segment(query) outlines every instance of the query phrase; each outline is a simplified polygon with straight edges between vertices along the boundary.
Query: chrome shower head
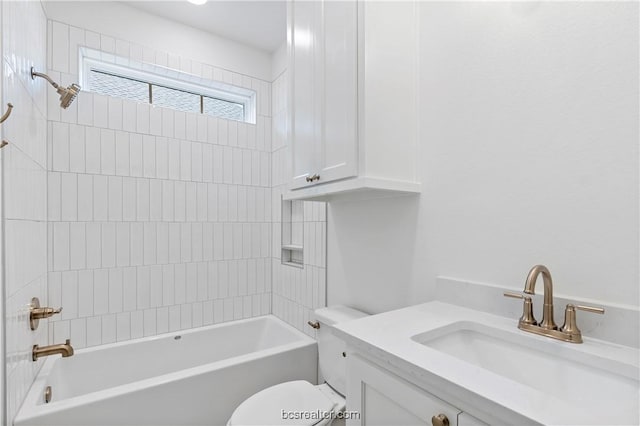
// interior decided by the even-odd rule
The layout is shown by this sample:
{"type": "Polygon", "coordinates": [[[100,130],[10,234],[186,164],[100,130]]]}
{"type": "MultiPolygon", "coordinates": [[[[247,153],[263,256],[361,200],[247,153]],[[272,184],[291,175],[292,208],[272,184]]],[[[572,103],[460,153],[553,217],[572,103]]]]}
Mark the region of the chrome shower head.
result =
{"type": "Polygon", "coordinates": [[[55,82],[47,75],[42,73],[36,72],[32,66],[31,71],[31,76],[33,80],[35,77],[39,77],[43,78],[49,82],[57,91],[60,96],[60,106],[64,109],[68,108],[73,101],[81,90],[80,86],[74,83],[66,88],[61,87],[55,82]]]}

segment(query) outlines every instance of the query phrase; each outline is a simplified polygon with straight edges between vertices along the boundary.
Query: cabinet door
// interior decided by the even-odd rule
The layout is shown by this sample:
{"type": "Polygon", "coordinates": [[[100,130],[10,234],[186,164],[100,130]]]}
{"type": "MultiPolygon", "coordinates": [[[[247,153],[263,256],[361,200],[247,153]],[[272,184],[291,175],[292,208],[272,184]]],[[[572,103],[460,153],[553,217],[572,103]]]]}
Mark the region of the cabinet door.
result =
{"type": "Polygon", "coordinates": [[[411,426],[420,425],[432,425],[432,416],[445,415],[451,426],[457,426],[457,416],[461,411],[410,383],[352,353],[347,359],[347,411],[360,413],[352,416],[347,420],[347,425],[364,425],[368,426],[379,425],[411,426]]]}
{"type": "Polygon", "coordinates": [[[288,43],[290,91],[289,96],[289,112],[290,122],[289,141],[292,158],[292,189],[308,186],[307,177],[316,173],[319,168],[320,122],[319,118],[321,113],[319,106],[320,98],[320,76],[322,68],[319,63],[320,50],[318,50],[321,4],[309,1],[288,2],[288,43]]]}
{"type": "Polygon", "coordinates": [[[290,95],[290,144],[292,151],[292,167],[293,175],[291,190],[354,176],[357,172],[358,137],[357,96],[357,37],[358,7],[356,1],[301,1],[290,2],[288,12],[288,32],[290,95]],[[311,176],[319,176],[310,182],[306,179],[311,176]]]}
{"type": "Polygon", "coordinates": [[[324,1],[323,6],[323,36],[322,40],[323,84],[323,130],[319,174],[320,178],[316,183],[321,183],[351,177],[357,175],[358,133],[357,100],[357,56],[358,6],[356,1],[324,1]]]}

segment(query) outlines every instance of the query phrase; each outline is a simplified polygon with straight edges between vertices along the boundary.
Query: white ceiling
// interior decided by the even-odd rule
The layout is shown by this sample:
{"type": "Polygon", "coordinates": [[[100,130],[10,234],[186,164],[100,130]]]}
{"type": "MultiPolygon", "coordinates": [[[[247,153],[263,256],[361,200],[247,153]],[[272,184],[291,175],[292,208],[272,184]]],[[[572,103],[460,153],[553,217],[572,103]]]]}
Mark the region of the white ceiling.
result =
{"type": "Polygon", "coordinates": [[[199,6],[183,1],[125,1],[124,3],[136,8],[195,28],[263,50],[273,52],[286,41],[286,1],[232,1],[210,0],[205,4],[199,6]]]}

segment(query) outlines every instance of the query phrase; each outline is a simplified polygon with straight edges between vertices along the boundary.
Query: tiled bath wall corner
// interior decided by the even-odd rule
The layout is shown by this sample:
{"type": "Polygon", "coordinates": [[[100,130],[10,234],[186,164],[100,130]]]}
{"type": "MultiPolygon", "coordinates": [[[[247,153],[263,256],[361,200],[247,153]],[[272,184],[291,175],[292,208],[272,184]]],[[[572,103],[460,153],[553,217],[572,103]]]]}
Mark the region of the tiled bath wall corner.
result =
{"type": "Polygon", "coordinates": [[[271,224],[271,83],[133,43],[49,20],[49,74],[64,84],[78,81],[78,48],[84,46],[114,54],[124,59],[148,62],[257,91],[257,123],[251,124],[173,110],[85,92],[67,110],[60,109],[55,91],[49,91],[49,148],[48,166],[49,304],[64,307],[62,314],[49,323],[49,340],[56,343],[70,337],[74,347],[81,348],[271,313],[271,224]]]}
{"type": "Polygon", "coordinates": [[[272,84],[272,168],[272,231],[272,265],[273,277],[272,310],[273,314],[300,330],[311,336],[315,336],[315,331],[307,325],[307,321],[313,319],[313,310],[326,306],[326,203],[303,201],[303,268],[282,264],[281,256],[281,201],[291,170],[289,149],[287,145],[287,74],[285,70],[272,84]]]}
{"type": "Polygon", "coordinates": [[[46,326],[32,332],[29,327],[28,315],[31,298],[36,297],[46,302],[47,274],[46,239],[47,235],[47,172],[46,167],[47,149],[46,92],[48,88],[43,80],[31,80],[30,68],[46,69],[46,18],[40,2],[24,1],[0,2],[2,53],[2,86],[1,113],[5,112],[7,103],[12,103],[14,107],[11,116],[1,125],[2,139],[9,141],[0,154],[2,158],[4,197],[4,232],[5,246],[4,301],[6,381],[6,418],[0,421],[11,424],[22,401],[44,361],[32,362],[31,349],[34,344],[47,344],[46,326]]]}

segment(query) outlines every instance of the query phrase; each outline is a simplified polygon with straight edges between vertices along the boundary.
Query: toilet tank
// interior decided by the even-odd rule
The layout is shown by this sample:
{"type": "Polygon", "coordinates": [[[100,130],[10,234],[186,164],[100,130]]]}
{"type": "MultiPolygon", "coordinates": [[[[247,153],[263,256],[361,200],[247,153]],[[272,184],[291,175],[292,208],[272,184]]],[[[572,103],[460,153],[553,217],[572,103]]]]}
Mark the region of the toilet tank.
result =
{"type": "Polygon", "coordinates": [[[367,316],[369,315],[349,307],[339,305],[318,309],[314,313],[315,318],[320,324],[317,335],[319,358],[319,371],[320,379],[325,381],[333,388],[344,396],[346,388],[346,360],[343,354],[346,350],[346,343],[334,335],[332,329],[335,324],[353,320],[367,316]]]}

